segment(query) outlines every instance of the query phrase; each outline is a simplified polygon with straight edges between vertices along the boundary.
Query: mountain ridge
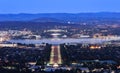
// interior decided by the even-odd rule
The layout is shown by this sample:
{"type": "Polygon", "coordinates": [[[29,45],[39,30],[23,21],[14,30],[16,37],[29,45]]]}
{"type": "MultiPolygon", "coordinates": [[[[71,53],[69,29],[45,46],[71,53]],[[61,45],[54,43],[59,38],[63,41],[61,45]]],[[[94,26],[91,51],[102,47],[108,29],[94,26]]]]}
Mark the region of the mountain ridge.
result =
{"type": "Polygon", "coordinates": [[[33,14],[27,13],[13,14],[0,14],[0,21],[32,21],[36,19],[46,18],[47,21],[47,18],[50,19],[62,20],[64,23],[64,21],[67,22],[69,21],[74,22],[79,22],[81,20],[88,20],[95,19],[95,20],[99,19],[97,20],[102,19],[114,19],[112,20],[117,19],[119,20],[120,18],[120,13],[118,12],[119,13],[115,12],[100,12],[96,13],[41,13],[33,14]]]}

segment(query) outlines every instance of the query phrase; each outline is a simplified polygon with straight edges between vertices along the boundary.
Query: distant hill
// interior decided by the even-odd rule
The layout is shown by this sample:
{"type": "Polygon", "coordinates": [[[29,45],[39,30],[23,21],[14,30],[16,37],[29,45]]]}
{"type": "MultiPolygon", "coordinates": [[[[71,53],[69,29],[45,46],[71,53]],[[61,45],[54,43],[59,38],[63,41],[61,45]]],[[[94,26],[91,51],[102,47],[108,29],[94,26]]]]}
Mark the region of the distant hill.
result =
{"type": "Polygon", "coordinates": [[[67,21],[76,22],[88,20],[101,20],[105,19],[116,20],[118,19],[119,21],[120,17],[120,13],[116,13],[112,12],[114,13],[110,12],[100,12],[98,13],[75,13],[77,14],[73,13],[75,14],[71,13],[47,13],[33,14],[23,14],[25,13],[17,14],[0,14],[0,21],[31,21],[35,22],[33,21],[37,22],[35,21],[39,22],[43,22],[47,21],[54,22],[69,22],[67,21]]]}
{"type": "Polygon", "coordinates": [[[45,18],[39,18],[31,20],[33,22],[64,22],[64,20],[60,20],[55,18],[49,18],[45,17],[47,18],[43,17],[45,18]]]}

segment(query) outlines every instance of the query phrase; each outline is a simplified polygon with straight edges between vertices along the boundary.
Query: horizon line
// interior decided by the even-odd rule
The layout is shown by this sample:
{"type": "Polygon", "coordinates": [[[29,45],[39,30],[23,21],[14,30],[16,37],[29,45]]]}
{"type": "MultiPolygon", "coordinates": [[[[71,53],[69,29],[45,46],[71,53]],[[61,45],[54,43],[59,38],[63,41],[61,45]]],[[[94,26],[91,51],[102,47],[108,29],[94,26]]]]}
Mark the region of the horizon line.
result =
{"type": "Polygon", "coordinates": [[[120,12],[116,12],[104,11],[99,11],[101,12],[97,11],[99,12],[41,12],[37,13],[39,12],[35,13],[31,13],[25,12],[13,13],[0,13],[1,14],[74,14],[87,13],[120,13],[120,12]]]}

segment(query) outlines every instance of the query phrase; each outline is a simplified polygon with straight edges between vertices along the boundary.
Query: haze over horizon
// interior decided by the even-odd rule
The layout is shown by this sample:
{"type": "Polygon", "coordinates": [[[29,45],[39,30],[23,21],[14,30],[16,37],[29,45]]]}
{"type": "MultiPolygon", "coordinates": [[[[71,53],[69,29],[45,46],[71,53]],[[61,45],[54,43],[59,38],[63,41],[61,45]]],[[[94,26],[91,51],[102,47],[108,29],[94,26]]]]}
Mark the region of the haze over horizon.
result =
{"type": "Polygon", "coordinates": [[[0,3],[0,14],[11,14],[26,13],[34,13],[32,14],[39,13],[84,13],[93,12],[91,13],[98,12],[120,12],[120,1],[118,0],[112,1],[114,0],[91,0],[93,1],[89,0],[56,0],[58,1],[54,0],[46,0],[42,1],[38,0],[10,0],[12,1],[8,0],[1,0],[0,3]]]}

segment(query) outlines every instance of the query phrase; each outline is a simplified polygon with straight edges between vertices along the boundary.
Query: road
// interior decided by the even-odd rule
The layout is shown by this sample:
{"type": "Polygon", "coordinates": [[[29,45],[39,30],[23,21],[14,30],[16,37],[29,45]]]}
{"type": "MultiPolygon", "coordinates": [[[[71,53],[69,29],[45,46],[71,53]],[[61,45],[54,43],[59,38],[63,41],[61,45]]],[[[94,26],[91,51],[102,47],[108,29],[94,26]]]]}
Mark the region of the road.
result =
{"type": "Polygon", "coordinates": [[[60,46],[58,45],[52,45],[51,50],[50,60],[50,64],[52,65],[59,64],[57,65],[62,64],[62,60],[60,50],[60,46]]]}

